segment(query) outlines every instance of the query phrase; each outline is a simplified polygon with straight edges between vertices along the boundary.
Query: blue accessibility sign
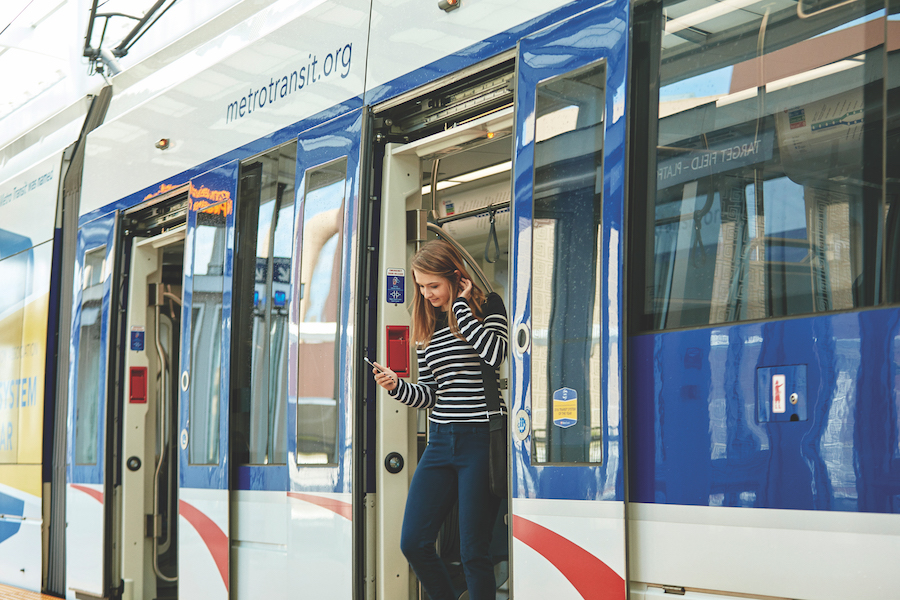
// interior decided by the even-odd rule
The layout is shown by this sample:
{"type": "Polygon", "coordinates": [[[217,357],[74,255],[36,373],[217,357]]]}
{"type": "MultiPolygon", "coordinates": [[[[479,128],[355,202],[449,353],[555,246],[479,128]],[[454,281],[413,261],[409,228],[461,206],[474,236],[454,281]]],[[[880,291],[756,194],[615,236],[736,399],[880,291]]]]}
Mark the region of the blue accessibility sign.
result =
{"type": "Polygon", "coordinates": [[[130,349],[133,351],[143,351],[145,346],[145,331],[143,327],[139,326],[135,326],[131,328],[130,337],[130,349]]]}
{"type": "Polygon", "coordinates": [[[405,303],[405,270],[397,268],[388,268],[387,273],[386,297],[388,303],[401,304],[405,303]]]}

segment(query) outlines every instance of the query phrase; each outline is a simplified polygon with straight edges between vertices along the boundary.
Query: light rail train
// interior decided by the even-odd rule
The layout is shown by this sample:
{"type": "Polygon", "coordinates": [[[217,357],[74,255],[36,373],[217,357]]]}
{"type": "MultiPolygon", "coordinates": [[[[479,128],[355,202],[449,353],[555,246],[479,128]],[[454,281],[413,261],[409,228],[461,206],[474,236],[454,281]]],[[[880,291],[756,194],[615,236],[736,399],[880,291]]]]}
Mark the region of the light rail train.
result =
{"type": "MultiPolygon", "coordinates": [[[[408,264],[419,243],[440,235],[465,250],[480,285],[501,293],[509,312],[510,354],[501,374],[510,415],[509,496],[493,537],[499,599],[832,599],[896,597],[900,581],[900,109],[900,2],[857,0],[519,0],[266,0],[196,31],[98,89],[73,125],[51,120],[24,143],[3,148],[0,197],[0,581],[75,599],[423,599],[398,544],[408,484],[428,435],[425,414],[404,407],[374,385],[365,356],[415,380],[408,306],[416,290],[408,264]]],[[[452,521],[438,541],[443,558],[459,574],[452,521]]]]}

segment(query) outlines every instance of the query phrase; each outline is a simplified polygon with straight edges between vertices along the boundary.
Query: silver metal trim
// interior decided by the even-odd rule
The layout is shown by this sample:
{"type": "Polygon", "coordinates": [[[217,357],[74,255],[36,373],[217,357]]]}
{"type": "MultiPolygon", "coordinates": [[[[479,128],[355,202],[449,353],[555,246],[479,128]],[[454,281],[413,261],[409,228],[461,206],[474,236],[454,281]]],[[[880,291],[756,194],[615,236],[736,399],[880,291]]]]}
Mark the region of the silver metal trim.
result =
{"type": "Polygon", "coordinates": [[[516,49],[514,48],[459,71],[426,85],[416,88],[373,107],[373,112],[377,114],[382,111],[398,106],[408,101],[454,83],[472,75],[488,69],[516,57],[516,49]]]}

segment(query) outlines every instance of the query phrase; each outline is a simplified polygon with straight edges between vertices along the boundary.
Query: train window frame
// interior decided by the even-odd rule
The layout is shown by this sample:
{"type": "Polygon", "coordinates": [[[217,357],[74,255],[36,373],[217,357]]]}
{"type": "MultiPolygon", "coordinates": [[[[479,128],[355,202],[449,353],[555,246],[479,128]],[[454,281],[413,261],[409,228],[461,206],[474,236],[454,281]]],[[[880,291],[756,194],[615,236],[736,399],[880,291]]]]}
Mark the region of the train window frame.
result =
{"type": "MultiPolygon", "coordinates": [[[[608,64],[604,57],[581,67],[538,82],[535,93],[533,136],[534,154],[532,199],[531,318],[532,335],[530,376],[532,417],[530,462],[534,466],[584,467],[604,465],[605,430],[602,339],[606,325],[603,320],[603,263],[595,257],[602,255],[605,148],[608,88],[608,64]],[[583,289],[592,296],[584,319],[574,318],[577,322],[591,322],[587,336],[589,352],[587,373],[578,374],[573,372],[559,373],[553,368],[552,351],[555,346],[561,354],[572,340],[569,333],[553,336],[550,329],[561,324],[554,304],[549,310],[546,328],[546,358],[539,356],[541,319],[536,297],[542,269],[536,268],[536,249],[539,245],[540,231],[561,216],[561,212],[550,213],[550,204],[543,210],[552,218],[540,219],[539,203],[568,194],[569,207],[575,198],[570,194],[589,188],[567,186],[567,180],[579,181],[577,171],[570,177],[573,164],[563,166],[564,162],[582,162],[584,155],[559,157],[561,148],[542,150],[539,144],[562,141],[559,136],[582,135],[593,144],[589,159],[594,162],[586,172],[594,174],[589,182],[593,187],[582,203],[593,212],[592,219],[578,219],[577,211],[570,211],[575,222],[588,223],[593,239],[589,261],[593,266],[594,281],[583,289]],[[552,86],[585,87],[590,77],[600,78],[599,93],[569,96],[552,86]],[[542,113],[541,102],[553,102],[552,98],[565,100],[570,105],[542,113]],[[537,375],[541,364],[546,375],[545,385],[541,386],[537,375]],[[577,395],[585,390],[588,402],[583,402],[577,395]],[[582,109],[588,105],[594,110],[582,114],[582,109]],[[546,179],[543,192],[539,190],[541,179],[546,179]],[[542,128],[549,135],[542,139],[542,128]],[[579,123],[584,116],[589,123],[579,123]],[[542,126],[541,117],[547,117],[542,126]],[[537,434],[544,431],[543,439],[537,434]]],[[[571,220],[568,228],[552,226],[550,245],[555,249],[580,247],[575,236],[565,245],[557,241],[558,234],[573,227],[571,220]]],[[[568,271],[573,261],[563,259],[549,265],[564,265],[568,271]]],[[[557,362],[560,367],[578,362],[564,359],[557,362]]],[[[551,287],[559,285],[556,277],[552,277],[551,287]]],[[[567,143],[568,149],[581,146],[567,143]]],[[[555,297],[551,290],[546,296],[555,297]]],[[[562,323],[564,331],[570,327],[562,323]]],[[[556,202],[561,208],[565,202],[556,202]]]]}
{"type": "Polygon", "coordinates": [[[343,225],[347,207],[350,156],[345,155],[340,157],[306,168],[297,189],[303,193],[296,203],[295,233],[296,247],[294,252],[296,259],[291,263],[296,266],[296,282],[292,283],[296,305],[297,345],[296,363],[292,366],[296,375],[296,388],[294,409],[296,421],[294,462],[298,467],[307,468],[325,467],[332,468],[338,466],[340,457],[339,451],[342,404],[340,389],[339,369],[341,352],[340,339],[342,327],[341,316],[341,305],[344,294],[341,288],[342,270],[342,259],[347,241],[343,225]],[[331,270],[331,281],[336,283],[336,288],[329,288],[323,300],[322,311],[331,293],[336,293],[335,308],[333,364],[334,374],[331,384],[332,396],[302,396],[301,388],[312,379],[303,377],[304,362],[303,353],[304,306],[309,308],[310,296],[318,287],[312,279],[319,271],[321,252],[336,237],[333,260],[337,270],[331,270]],[[304,274],[310,267],[307,261],[313,257],[310,249],[303,249],[310,235],[311,217],[321,215],[324,211],[310,213],[311,195],[339,183],[341,184],[340,199],[335,214],[336,231],[317,250],[314,263],[309,272],[310,281],[304,281],[304,274]],[[321,448],[326,449],[324,462],[302,460],[305,455],[313,456],[320,453],[303,453],[304,428],[311,422],[300,414],[303,406],[329,406],[333,400],[333,428],[321,429],[321,440],[327,442],[325,435],[333,435],[333,443],[323,443],[321,448]],[[316,173],[336,167],[341,170],[342,176],[335,178],[326,177],[323,183],[314,181],[316,173]],[[316,402],[301,404],[300,397],[308,397],[316,402]]]}

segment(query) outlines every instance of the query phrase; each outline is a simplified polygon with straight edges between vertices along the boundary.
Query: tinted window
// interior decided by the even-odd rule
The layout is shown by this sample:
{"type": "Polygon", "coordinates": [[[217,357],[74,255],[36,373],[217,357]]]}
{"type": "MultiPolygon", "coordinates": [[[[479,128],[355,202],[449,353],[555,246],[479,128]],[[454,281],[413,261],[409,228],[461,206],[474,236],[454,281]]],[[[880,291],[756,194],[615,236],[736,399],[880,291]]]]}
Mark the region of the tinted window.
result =
{"type": "Polygon", "coordinates": [[[589,463],[602,461],[601,316],[601,272],[603,160],[606,65],[602,63],[539,84],[536,96],[532,298],[533,341],[532,346],[532,461],[536,463],[589,463]]]}
{"type": "Polygon", "coordinates": [[[308,170],[304,175],[304,194],[302,208],[302,227],[299,281],[300,285],[298,347],[297,407],[297,462],[309,464],[334,464],[336,460],[336,445],[338,426],[338,366],[340,358],[339,334],[341,260],[343,241],[342,237],[347,160],[345,158],[308,170]]]}
{"type": "Polygon", "coordinates": [[[190,451],[190,464],[219,464],[220,397],[221,389],[222,316],[226,247],[226,212],[232,204],[228,201],[205,209],[197,213],[194,243],[191,340],[190,422],[191,426],[190,451]]]}
{"type": "Polygon", "coordinates": [[[104,383],[101,380],[101,364],[104,354],[101,343],[102,323],[102,305],[106,276],[106,247],[86,252],[82,272],[82,299],[81,304],[77,372],[75,440],[75,464],[80,465],[93,465],[97,463],[98,435],[100,425],[99,402],[104,383]]]}
{"type": "Polygon", "coordinates": [[[234,381],[232,401],[232,449],[236,464],[284,464],[287,456],[286,414],[287,394],[288,313],[291,299],[291,259],[293,250],[294,186],[296,163],[296,144],[289,144],[241,166],[237,222],[238,246],[235,276],[235,297],[247,300],[235,304],[233,311],[234,381]]]}
{"type": "Polygon", "coordinates": [[[760,2],[722,3],[712,1],[664,2],[660,6],[659,98],[651,118],[659,119],[649,148],[651,183],[645,196],[633,199],[647,204],[633,213],[640,221],[636,247],[643,252],[644,270],[635,286],[643,329],[667,329],[873,306],[891,298],[882,285],[882,240],[885,219],[883,158],[885,27],[883,6],[856,2],[830,9],[810,3],[784,5],[760,2]]]}

